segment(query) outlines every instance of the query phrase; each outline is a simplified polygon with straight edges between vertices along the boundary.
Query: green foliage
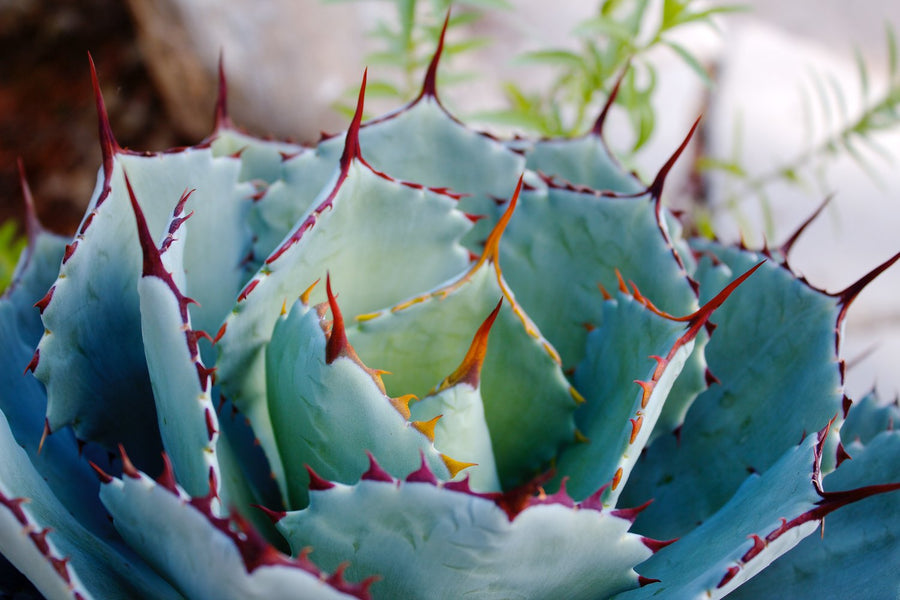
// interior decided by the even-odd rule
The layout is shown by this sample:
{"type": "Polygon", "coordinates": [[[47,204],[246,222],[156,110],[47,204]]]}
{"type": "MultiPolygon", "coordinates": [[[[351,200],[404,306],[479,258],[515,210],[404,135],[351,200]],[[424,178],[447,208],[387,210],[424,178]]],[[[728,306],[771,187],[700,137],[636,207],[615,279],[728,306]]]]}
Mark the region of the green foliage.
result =
{"type": "Polygon", "coordinates": [[[823,198],[833,192],[828,176],[829,168],[839,158],[850,157],[858,167],[877,183],[880,179],[872,164],[872,158],[878,158],[890,165],[897,157],[897,152],[880,144],[877,138],[880,133],[896,129],[900,124],[900,73],[896,35],[890,24],[886,28],[886,43],[887,66],[885,89],[876,94],[872,89],[870,70],[859,51],[854,52],[861,109],[851,114],[846,98],[847,92],[832,74],[811,73],[812,83],[802,89],[804,112],[804,138],[811,143],[794,156],[762,173],[748,172],[739,150],[741,146],[740,126],[736,125],[734,150],[729,157],[702,157],[695,166],[700,173],[716,172],[725,175],[724,197],[721,201],[730,212],[741,218],[741,205],[755,199],[763,209],[765,234],[771,237],[775,230],[771,207],[771,188],[777,184],[787,184],[823,198]]]}
{"type": "MultiPolygon", "coordinates": [[[[368,33],[378,49],[371,52],[365,57],[366,64],[377,69],[380,75],[368,82],[367,95],[372,98],[382,98],[395,102],[410,101],[418,92],[418,74],[426,67],[441,34],[445,16],[450,39],[455,38],[457,31],[468,29],[482,18],[484,12],[488,10],[508,10],[513,8],[507,0],[427,0],[391,0],[396,10],[396,20],[379,20],[368,33]],[[448,14],[452,3],[456,8],[453,15],[448,14]]],[[[448,41],[443,51],[448,59],[467,53],[487,45],[491,41],[486,37],[468,38],[456,42],[448,41]]],[[[352,117],[355,107],[352,102],[358,94],[359,88],[352,88],[345,93],[345,99],[334,107],[348,118],[352,117]]],[[[441,77],[442,86],[469,79],[477,75],[471,73],[454,72],[441,77]]],[[[350,0],[324,0],[330,2],[345,2],[350,0]]]]}
{"type": "MultiPolygon", "coordinates": [[[[546,48],[524,53],[516,59],[519,64],[550,68],[554,73],[552,83],[544,90],[534,91],[514,81],[505,81],[500,84],[510,108],[477,113],[474,117],[485,122],[512,127],[547,137],[568,137],[583,133],[590,127],[599,107],[610,93],[617,79],[624,74],[616,102],[627,113],[634,136],[631,152],[639,150],[653,134],[656,116],[652,101],[656,87],[657,69],[645,56],[652,50],[663,45],[673,51],[708,85],[712,84],[706,69],[690,50],[672,39],[674,33],[686,26],[698,24],[715,27],[715,17],[745,10],[742,6],[730,4],[709,4],[692,0],[665,0],[657,11],[651,10],[649,0],[600,0],[595,15],[577,24],[572,32],[577,48],[546,48]]],[[[366,64],[391,67],[396,73],[394,78],[372,80],[370,93],[375,96],[409,101],[418,91],[415,76],[426,64],[440,32],[440,21],[450,2],[445,0],[431,0],[428,12],[414,0],[394,0],[397,12],[397,24],[381,21],[369,32],[382,48],[366,57],[366,64]]],[[[487,10],[511,9],[504,0],[470,0],[458,3],[462,9],[449,19],[448,30],[467,30],[487,10]]],[[[471,51],[490,43],[489,38],[479,37],[447,45],[448,56],[471,51]]],[[[447,76],[444,84],[476,77],[478,73],[455,73],[447,76]]],[[[337,107],[349,117],[352,113],[352,105],[342,104],[337,107]]]]}
{"type": "Polygon", "coordinates": [[[573,36],[577,41],[577,48],[543,49],[524,54],[519,60],[525,64],[550,66],[555,72],[553,83],[542,92],[529,92],[514,82],[505,83],[504,89],[511,107],[486,116],[548,137],[568,137],[582,133],[589,128],[596,114],[598,105],[609,95],[617,78],[625,72],[616,102],[628,116],[634,136],[631,152],[635,152],[645,144],[654,130],[656,115],[652,103],[657,79],[656,68],[645,56],[652,50],[663,45],[673,51],[707,84],[711,83],[705,68],[691,51],[672,39],[672,35],[685,26],[696,24],[714,26],[715,17],[743,10],[739,5],[702,3],[691,0],[667,0],[659,6],[659,13],[651,9],[649,0],[607,0],[599,3],[595,16],[586,19],[573,28],[573,36]]]}
{"type": "Polygon", "coordinates": [[[10,220],[0,224],[0,290],[5,290],[11,281],[16,264],[18,258],[27,243],[26,239],[18,233],[18,227],[15,221],[10,220]]]}

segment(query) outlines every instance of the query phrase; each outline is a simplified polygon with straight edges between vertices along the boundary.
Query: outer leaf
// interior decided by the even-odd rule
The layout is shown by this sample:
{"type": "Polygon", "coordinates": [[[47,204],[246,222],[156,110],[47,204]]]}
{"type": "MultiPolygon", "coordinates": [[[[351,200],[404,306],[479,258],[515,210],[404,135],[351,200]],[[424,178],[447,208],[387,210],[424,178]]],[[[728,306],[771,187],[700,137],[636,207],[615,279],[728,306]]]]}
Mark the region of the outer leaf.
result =
{"type": "MultiPolygon", "coordinates": [[[[717,329],[706,349],[710,370],[721,381],[702,394],[690,409],[678,440],[673,436],[659,438],[638,465],[624,496],[629,503],[652,497],[657,500],[639,518],[635,526],[647,535],[664,538],[680,535],[711,515],[732,496],[747,472],[760,472],[766,469],[806,431],[818,430],[842,411],[842,384],[836,349],[836,328],[840,307],[836,300],[807,286],[785,268],[769,261],[755,273],[753,285],[742,286],[716,314],[717,329]]],[[[701,296],[708,297],[733,273],[742,271],[765,257],[752,252],[723,248],[711,243],[701,247],[714,254],[730,268],[715,266],[709,255],[702,259],[696,275],[701,285],[701,296]]]]}
{"type": "MultiPolygon", "coordinates": [[[[475,250],[497,218],[495,199],[508,195],[509,188],[525,168],[525,161],[521,154],[510,150],[501,142],[487,135],[471,130],[448,113],[433,94],[423,94],[418,99],[398,111],[362,124],[359,130],[359,140],[366,162],[376,170],[384,172],[397,179],[437,189],[447,189],[461,196],[459,209],[486,218],[466,237],[468,248],[475,250]]],[[[256,245],[256,255],[263,256],[274,250],[277,244],[305,214],[315,197],[331,176],[342,149],[343,137],[335,136],[322,141],[314,150],[306,151],[285,161],[283,181],[275,182],[261,198],[258,207],[261,223],[258,227],[261,234],[256,245]]]]}
{"type": "Polygon", "coordinates": [[[46,409],[46,394],[41,384],[29,374],[23,372],[43,331],[36,303],[42,307],[53,293],[46,290],[54,282],[66,240],[43,231],[32,219],[29,248],[21,257],[11,285],[0,299],[0,409],[8,421],[18,443],[27,453],[34,467],[81,524],[99,536],[107,539],[116,537],[96,496],[98,486],[96,478],[86,463],[79,458],[80,446],[70,430],[64,430],[50,436],[43,437],[46,409]]]}
{"type": "Polygon", "coordinates": [[[722,598],[759,572],[817,528],[822,517],[835,508],[824,498],[817,486],[822,447],[828,434],[824,431],[818,435],[808,435],[800,445],[791,449],[761,476],[752,474],[739,488],[733,498],[711,517],[687,535],[659,552],[639,567],[641,574],[662,581],[616,596],[617,600],[632,600],[637,598],[666,597],[701,600],[722,598]]]}
{"type": "Polygon", "coordinates": [[[279,553],[239,519],[237,524],[245,529],[232,529],[233,525],[227,520],[214,517],[209,510],[209,498],[191,499],[176,490],[166,489],[144,475],[136,472],[122,479],[111,479],[101,489],[101,498],[113,517],[117,528],[125,539],[138,550],[155,569],[162,573],[187,597],[217,599],[287,598],[294,597],[331,599],[356,597],[367,598],[366,585],[357,586],[345,583],[339,574],[329,579],[304,558],[293,560],[279,553]]]}
{"type": "MultiPolygon", "coordinates": [[[[871,498],[841,509],[825,521],[822,537],[814,535],[802,541],[798,546],[732,594],[730,598],[798,597],[869,598],[896,598],[900,592],[900,574],[896,569],[884,567],[900,563],[900,541],[898,537],[898,516],[900,512],[900,495],[894,493],[871,498]]],[[[847,448],[854,459],[842,463],[839,469],[824,479],[830,489],[848,489],[871,484],[875,473],[878,481],[900,481],[900,432],[886,431],[868,441],[866,445],[851,443],[847,448]]]]}
{"type": "Polygon", "coordinates": [[[377,571],[385,578],[373,586],[374,594],[388,598],[558,598],[562,588],[567,598],[602,598],[639,584],[632,567],[652,553],[640,537],[627,533],[630,521],[586,505],[576,508],[569,498],[565,505],[551,501],[527,508],[512,518],[491,499],[427,482],[398,482],[387,476],[387,480],[364,480],[352,487],[339,484],[311,493],[311,505],[305,510],[288,514],[277,523],[290,541],[295,553],[307,545],[314,545],[316,558],[329,568],[336,568],[343,560],[352,560],[348,572],[352,578],[362,571],[377,571]]]}
{"type": "Polygon", "coordinates": [[[193,198],[198,211],[189,228],[194,232],[185,250],[187,269],[192,277],[183,291],[204,305],[195,316],[195,328],[216,330],[244,276],[240,264],[249,250],[249,232],[243,223],[252,187],[237,182],[241,162],[231,158],[214,158],[210,150],[201,148],[148,156],[125,153],[115,144],[105,118],[100,119],[105,162],[89,209],[74,241],[68,246],[52,298],[42,314],[46,330],[38,351],[35,374],[47,385],[49,426],[55,430],[71,422],[80,438],[95,440],[109,447],[126,440],[141,463],[158,463],[159,442],[155,416],[140,331],[139,302],[136,287],[142,261],[122,172],[127,169],[138,198],[142,199],[150,231],[158,237],[172,205],[185,190],[203,184],[193,198]],[[211,242],[224,236],[233,242],[219,246],[221,251],[211,256],[207,251],[211,242]]]}
{"type": "Polygon", "coordinates": [[[141,598],[178,598],[172,589],[127,549],[118,548],[87,530],[65,507],[31,464],[27,455],[16,443],[5,417],[0,412],[0,456],[5,457],[0,463],[0,552],[28,577],[49,598],[105,598],[118,597],[141,598]]]}

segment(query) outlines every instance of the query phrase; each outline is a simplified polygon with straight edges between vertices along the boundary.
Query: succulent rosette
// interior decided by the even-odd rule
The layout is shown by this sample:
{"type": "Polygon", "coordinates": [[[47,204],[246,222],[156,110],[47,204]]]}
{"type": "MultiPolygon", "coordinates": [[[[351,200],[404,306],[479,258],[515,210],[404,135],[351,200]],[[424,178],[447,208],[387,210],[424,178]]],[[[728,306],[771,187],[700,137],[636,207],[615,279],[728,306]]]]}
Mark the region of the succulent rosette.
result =
{"type": "Polygon", "coordinates": [[[35,220],[13,284],[0,301],[0,553],[48,598],[542,598],[897,597],[900,577],[883,566],[898,558],[899,494],[900,446],[891,425],[899,409],[870,398],[854,403],[844,395],[841,332],[846,311],[861,289],[897,256],[838,293],[825,293],[792,272],[787,259],[794,237],[779,248],[755,250],[683,236],[678,219],[661,203],[661,188],[684,143],[649,185],[623,170],[602,142],[606,109],[591,132],[578,139],[504,140],[473,130],[444,110],[435,89],[440,46],[417,99],[395,112],[363,123],[363,97],[347,131],[310,147],[252,137],[230,123],[222,80],[213,134],[200,145],[155,154],[126,151],[115,142],[94,73],[103,160],[91,204],[73,240],[46,233],[35,220]]]}

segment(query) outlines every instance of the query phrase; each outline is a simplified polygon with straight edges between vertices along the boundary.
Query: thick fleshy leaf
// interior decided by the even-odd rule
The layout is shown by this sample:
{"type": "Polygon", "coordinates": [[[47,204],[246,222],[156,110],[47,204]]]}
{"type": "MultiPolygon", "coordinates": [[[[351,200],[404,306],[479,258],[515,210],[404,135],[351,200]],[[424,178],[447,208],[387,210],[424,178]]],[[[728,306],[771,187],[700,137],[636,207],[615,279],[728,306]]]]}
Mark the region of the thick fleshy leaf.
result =
{"type": "Polygon", "coordinates": [[[157,250],[135,196],[131,195],[143,256],[143,273],[138,285],[142,331],[146,359],[154,396],[159,429],[165,450],[172,461],[176,478],[189,494],[200,496],[207,494],[211,471],[217,482],[220,478],[216,449],[218,434],[218,419],[211,398],[211,371],[206,368],[200,356],[198,332],[193,329],[188,308],[190,300],[181,293],[176,278],[184,285],[187,277],[184,266],[185,233],[182,228],[186,218],[183,212],[187,196],[175,207],[167,234],[157,250]]]}
{"type": "Polygon", "coordinates": [[[366,450],[392,472],[407,474],[417,469],[424,455],[434,472],[444,480],[452,476],[433,444],[432,424],[410,422],[407,406],[408,398],[391,399],[385,394],[380,374],[366,367],[346,341],[342,317],[332,295],[330,299],[333,318],[332,324],[326,323],[324,314],[299,301],[276,324],[266,355],[268,404],[280,457],[283,462],[285,479],[281,482],[290,508],[303,508],[308,504],[309,466],[321,477],[347,483],[355,482],[368,469],[366,450]]]}
{"type": "Polygon", "coordinates": [[[564,494],[558,498],[520,498],[523,511],[511,514],[502,507],[504,498],[477,495],[456,484],[436,484],[425,480],[398,482],[383,472],[380,479],[366,479],[353,486],[331,484],[311,493],[309,508],[285,515],[277,524],[289,540],[295,554],[308,545],[315,548],[314,555],[325,568],[337,568],[345,559],[352,562],[347,572],[352,578],[365,571],[377,572],[383,578],[372,586],[373,595],[383,598],[559,598],[562,590],[566,598],[604,598],[639,584],[633,566],[652,553],[642,537],[628,533],[629,520],[589,503],[576,505],[564,494]]]}
{"type": "MultiPolygon", "coordinates": [[[[498,208],[494,199],[506,196],[525,167],[524,158],[488,136],[469,129],[454,119],[432,98],[424,98],[399,111],[363,124],[359,131],[359,140],[365,160],[375,169],[400,180],[435,189],[447,189],[462,196],[457,204],[461,210],[483,218],[467,236],[468,246],[474,250],[496,220],[498,208]]],[[[284,162],[282,179],[269,186],[254,207],[254,226],[258,238],[254,245],[255,253],[260,259],[275,250],[278,244],[305,215],[318,194],[332,177],[342,149],[343,137],[331,137],[317,146],[291,157],[284,162]]]]}
{"type": "Polygon", "coordinates": [[[816,460],[817,434],[808,436],[800,446],[793,447],[763,475],[752,475],[746,479],[732,499],[711,517],[687,535],[657,553],[637,568],[642,575],[660,581],[616,597],[625,600],[663,596],[688,600],[721,598],[787,551],[816,529],[819,521],[811,516],[820,498],[812,482],[816,460]]]}
{"type": "Polygon", "coordinates": [[[98,483],[91,469],[80,457],[82,448],[70,430],[64,429],[50,436],[45,435],[46,394],[42,385],[30,373],[24,372],[43,331],[39,312],[53,292],[48,290],[55,279],[64,251],[65,239],[42,231],[33,221],[29,248],[22,256],[11,285],[0,299],[0,406],[19,445],[25,449],[33,465],[70,512],[89,530],[107,540],[115,535],[97,498],[98,483]]]}
{"type": "Polygon", "coordinates": [[[411,406],[411,412],[414,419],[427,422],[437,419],[434,431],[436,445],[456,460],[473,466],[466,472],[469,485],[477,491],[499,491],[501,488],[489,432],[485,416],[483,399],[481,393],[481,371],[487,351],[489,332],[501,308],[502,300],[478,329],[469,348],[457,369],[452,373],[429,395],[411,406]]]}
{"type": "Polygon", "coordinates": [[[601,136],[591,131],[586,135],[577,138],[540,140],[522,149],[526,152],[528,168],[552,176],[559,177],[573,184],[590,188],[599,191],[610,191],[625,194],[636,194],[646,189],[637,177],[623,169],[609,151],[601,136]]]}
{"type": "Polygon", "coordinates": [[[52,292],[48,292],[57,275],[61,261],[65,251],[66,239],[42,230],[37,222],[32,222],[29,233],[28,246],[21,255],[9,286],[0,297],[0,301],[10,305],[10,310],[13,315],[18,338],[25,344],[33,348],[39,341],[43,331],[40,312],[52,296],[52,292]]]}
{"type": "MultiPolygon", "coordinates": [[[[663,310],[676,315],[688,314],[697,309],[697,298],[665,223],[660,217],[658,201],[649,193],[634,197],[620,197],[543,182],[532,189],[523,191],[519,206],[500,245],[504,274],[524,308],[559,352],[565,368],[573,368],[583,359],[588,328],[602,324],[602,295],[598,285],[610,290],[619,285],[619,272],[663,310]]],[[[706,386],[704,376],[706,365],[701,352],[707,338],[704,332],[695,342],[697,350],[689,360],[666,404],[654,434],[670,432],[679,426],[690,403],[706,386]]]]}
{"type": "Polygon", "coordinates": [[[254,232],[253,255],[254,263],[258,269],[264,259],[277,249],[284,239],[309,211],[322,190],[333,178],[340,157],[341,147],[335,144],[320,144],[317,148],[308,149],[284,159],[279,179],[274,181],[258,193],[250,215],[250,225],[254,232]]]}
{"type": "MultiPolygon", "coordinates": [[[[887,565],[900,565],[900,495],[896,492],[866,499],[837,511],[825,520],[822,536],[812,535],[753,579],[734,592],[729,598],[750,599],[773,597],[804,598],[895,598],[900,592],[900,571],[887,565]]],[[[823,480],[828,489],[851,489],[879,482],[900,481],[900,431],[886,431],[867,441],[865,446],[857,442],[847,444],[847,450],[853,458],[843,462],[839,468],[823,480]]]]}
{"type": "Polygon", "coordinates": [[[52,297],[42,313],[46,331],[38,349],[35,374],[46,384],[48,393],[48,421],[53,430],[71,423],[79,436],[114,448],[117,442],[126,442],[141,463],[158,463],[159,439],[141,335],[137,281],[140,275],[142,260],[123,174],[127,170],[154,239],[159,238],[174,205],[185,191],[196,188],[189,207],[195,209],[185,250],[185,271],[191,274],[182,291],[203,304],[194,315],[195,328],[216,330],[245,278],[241,264],[249,249],[249,231],[244,222],[253,186],[237,182],[241,162],[233,158],[215,158],[207,147],[153,155],[138,155],[120,151],[109,133],[108,123],[102,121],[104,162],[89,210],[73,242],[67,248],[52,297]],[[207,249],[223,236],[233,241],[213,254],[207,249]]]}
{"type": "Polygon", "coordinates": [[[891,430],[900,426],[900,407],[897,400],[889,403],[880,401],[874,393],[870,393],[858,401],[853,403],[841,428],[841,439],[846,444],[858,442],[864,445],[877,435],[886,430],[891,430]]]}
{"type": "Polygon", "coordinates": [[[5,416],[0,413],[0,495],[0,552],[33,582],[48,598],[108,598],[117,597],[140,598],[178,598],[177,594],[146,565],[129,550],[96,536],[68,511],[32,465],[26,452],[16,443],[5,416]]]}
{"type": "Polygon", "coordinates": [[[222,127],[217,130],[209,144],[214,156],[228,156],[239,157],[241,162],[239,181],[274,183],[284,178],[284,168],[287,158],[309,151],[303,146],[285,141],[267,140],[252,136],[231,127],[222,127]]]}
{"type": "Polygon", "coordinates": [[[176,488],[165,488],[139,472],[121,479],[111,479],[101,488],[101,498],[113,517],[115,525],[122,535],[154,568],[165,576],[185,596],[191,598],[228,599],[313,598],[319,599],[368,598],[367,588],[369,584],[347,584],[338,572],[330,577],[319,571],[307,558],[292,559],[281,554],[266,542],[240,518],[226,519],[216,517],[209,511],[210,497],[191,499],[176,488]]]}
{"type": "Polygon", "coordinates": [[[374,168],[384,171],[399,179],[439,189],[445,188],[460,196],[459,209],[482,218],[470,234],[466,236],[466,246],[476,252],[499,216],[497,199],[506,197],[526,167],[524,157],[489,135],[470,129],[447,112],[435,96],[426,94],[401,110],[370,122],[360,130],[360,139],[366,158],[374,168]]]}
{"type": "Polygon", "coordinates": [[[434,427],[435,446],[458,462],[473,466],[466,472],[471,486],[478,491],[497,491],[501,488],[489,432],[485,417],[483,400],[479,388],[464,382],[461,382],[433,393],[411,406],[412,418],[421,422],[428,422],[438,419],[434,427]]]}
{"type": "MultiPolygon", "coordinates": [[[[630,503],[653,497],[656,501],[637,519],[636,528],[647,535],[668,538],[683,534],[715,512],[734,494],[748,472],[761,472],[767,469],[805,433],[820,429],[842,411],[842,380],[838,362],[836,332],[840,307],[835,299],[813,289],[784,267],[769,261],[715,313],[716,330],[705,352],[711,373],[720,381],[698,397],[690,409],[679,436],[660,437],[638,463],[623,497],[630,503]]],[[[766,257],[753,252],[724,248],[711,244],[697,245],[700,251],[714,253],[701,258],[696,276],[701,285],[701,299],[713,295],[734,273],[740,273],[766,257]]]]}
{"type": "Polygon", "coordinates": [[[584,437],[580,442],[567,448],[561,453],[557,466],[559,476],[569,478],[568,489],[574,498],[585,498],[602,485],[612,483],[604,497],[604,504],[614,505],[646,443],[675,380],[693,349],[693,339],[681,341],[685,325],[655,314],[630,296],[619,294],[616,299],[603,303],[603,325],[590,333],[587,343],[587,355],[575,371],[575,384],[586,402],[575,411],[576,426],[584,437]]]}
{"type": "MultiPolygon", "coordinates": [[[[219,345],[218,369],[223,392],[250,420],[277,476],[281,471],[266,402],[264,352],[283,304],[297,298],[310,283],[325,276],[326,270],[342,284],[342,307],[349,316],[390,305],[423,289],[428,289],[462,270],[468,262],[468,253],[458,241],[472,225],[455,207],[455,197],[406,184],[372,170],[359,155],[359,112],[347,137],[341,165],[332,182],[314,202],[314,206],[276,250],[266,259],[263,266],[239,295],[219,345]]],[[[324,291],[312,291],[312,304],[324,300],[324,291]]]]}
{"type": "Polygon", "coordinates": [[[510,212],[491,233],[481,260],[459,278],[390,309],[359,317],[356,326],[347,330],[348,337],[366,364],[392,372],[385,382],[389,393],[425,395],[454,370],[470,345],[472,334],[502,298],[503,303],[493,325],[491,339],[482,368],[480,389],[498,471],[503,485],[514,485],[529,477],[556,454],[560,446],[572,440],[574,433],[572,415],[578,396],[562,372],[556,352],[521,309],[503,278],[496,259],[497,245],[510,212]]]}
{"type": "Polygon", "coordinates": [[[683,317],[673,317],[661,312],[641,295],[631,296],[620,291],[617,301],[605,302],[603,327],[590,333],[586,358],[575,372],[575,380],[586,401],[576,414],[576,423],[585,438],[561,455],[558,468],[561,476],[571,476],[571,488],[576,498],[584,497],[602,484],[611,483],[603,501],[613,506],[646,444],[677,379],[693,351],[695,340],[713,314],[741,284],[745,282],[762,264],[758,264],[731,282],[696,312],[683,317]],[[637,384],[638,390],[631,389],[631,384],[637,384]]]}
{"type": "Polygon", "coordinates": [[[638,286],[641,292],[663,310],[676,315],[688,314],[697,309],[697,298],[657,216],[656,203],[651,196],[629,197],[611,197],[585,190],[573,190],[545,184],[532,190],[523,189],[519,203],[501,242],[500,254],[504,275],[524,308],[558,350],[566,367],[574,367],[583,357],[587,331],[585,324],[598,325],[602,323],[602,296],[598,283],[610,291],[618,286],[617,271],[638,286]]]}

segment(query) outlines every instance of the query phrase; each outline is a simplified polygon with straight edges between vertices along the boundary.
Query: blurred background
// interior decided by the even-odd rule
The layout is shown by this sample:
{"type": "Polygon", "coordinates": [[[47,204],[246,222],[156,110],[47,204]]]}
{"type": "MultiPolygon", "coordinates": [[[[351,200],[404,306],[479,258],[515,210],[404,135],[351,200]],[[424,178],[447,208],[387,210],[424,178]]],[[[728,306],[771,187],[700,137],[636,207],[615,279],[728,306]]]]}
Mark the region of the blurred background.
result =
{"type": "MultiPolygon", "coordinates": [[[[441,98],[454,113],[500,133],[579,133],[587,129],[620,67],[608,61],[586,103],[563,106],[559,123],[545,116],[566,99],[544,91],[560,85],[560,72],[581,73],[586,37],[624,35],[597,17],[599,5],[629,13],[627,4],[640,7],[634,39],[661,38],[640,51],[628,96],[613,112],[606,129],[607,141],[628,165],[649,181],[701,112],[703,128],[667,186],[667,203],[688,215],[692,227],[753,246],[782,243],[830,195],[832,202],[793,248],[790,264],[818,287],[839,291],[900,249],[900,76],[890,30],[900,25],[900,2],[885,0],[851,3],[841,0],[748,0],[740,13],[729,3],[658,0],[607,1],[469,0],[456,3],[449,40],[452,51],[442,66],[441,98]],[[719,15],[666,28],[665,6],[726,7],[719,15]],[[577,105],[586,111],[579,122],[577,105]]],[[[150,151],[197,143],[211,132],[218,57],[224,55],[232,120],[253,133],[314,143],[322,131],[339,132],[348,121],[345,111],[366,64],[370,69],[370,115],[396,107],[418,85],[447,1],[212,0],[0,0],[0,222],[23,217],[15,159],[22,157],[43,224],[59,233],[72,234],[90,197],[100,160],[86,52],[94,57],[115,134],[121,146],[150,151]],[[415,13],[409,36],[400,35],[410,5],[415,13]]],[[[847,323],[848,388],[855,397],[876,385],[889,400],[900,391],[900,303],[900,267],[894,267],[860,296],[847,323]]]]}

